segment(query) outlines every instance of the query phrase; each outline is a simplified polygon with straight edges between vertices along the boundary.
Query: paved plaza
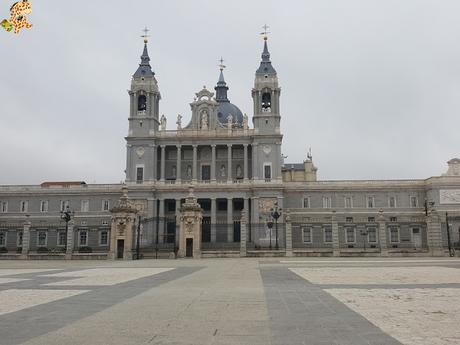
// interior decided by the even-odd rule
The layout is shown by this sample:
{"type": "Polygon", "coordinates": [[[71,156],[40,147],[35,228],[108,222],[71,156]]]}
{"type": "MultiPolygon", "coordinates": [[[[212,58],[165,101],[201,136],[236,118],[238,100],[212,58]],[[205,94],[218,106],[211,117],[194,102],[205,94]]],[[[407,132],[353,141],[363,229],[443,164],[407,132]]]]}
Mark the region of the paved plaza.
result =
{"type": "Polygon", "coordinates": [[[267,259],[248,259],[156,260],[124,261],[0,261],[0,345],[26,344],[30,345],[95,344],[99,345],[154,344],[220,344],[327,345],[460,344],[460,260],[445,258],[359,258],[355,259],[325,258],[267,259]]]}

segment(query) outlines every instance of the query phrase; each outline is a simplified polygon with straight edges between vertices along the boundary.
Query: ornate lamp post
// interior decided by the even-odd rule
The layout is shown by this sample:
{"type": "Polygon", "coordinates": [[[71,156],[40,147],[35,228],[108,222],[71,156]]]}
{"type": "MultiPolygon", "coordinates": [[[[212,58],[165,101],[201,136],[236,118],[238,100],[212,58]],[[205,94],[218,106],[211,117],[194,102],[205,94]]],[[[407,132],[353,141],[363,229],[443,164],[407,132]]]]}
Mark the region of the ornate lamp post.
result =
{"type": "Polygon", "coordinates": [[[65,245],[65,250],[67,253],[67,247],[68,229],[68,224],[74,215],[74,212],[69,209],[71,208],[67,205],[65,209],[66,210],[61,211],[60,214],[61,219],[65,221],[66,226],[65,231],[66,236],[65,245]]]}
{"type": "Polygon", "coordinates": [[[138,219],[137,233],[136,240],[136,259],[139,260],[140,258],[140,240],[141,226],[142,219],[141,221],[141,217],[139,214],[138,219]]]}
{"type": "Polygon", "coordinates": [[[271,216],[275,221],[275,237],[276,235],[275,243],[275,247],[278,251],[279,248],[278,239],[278,220],[281,216],[282,212],[281,214],[282,209],[280,208],[278,208],[278,204],[279,203],[275,202],[275,208],[273,209],[271,209],[271,216]]]}
{"type": "Polygon", "coordinates": [[[446,212],[446,220],[447,234],[448,248],[449,252],[449,256],[452,257],[455,255],[455,250],[452,248],[451,243],[450,232],[450,228],[448,220],[448,212],[446,212]]]}
{"type": "Polygon", "coordinates": [[[273,222],[270,217],[267,221],[267,225],[269,229],[269,236],[270,240],[269,249],[272,249],[272,234],[273,222]]]}

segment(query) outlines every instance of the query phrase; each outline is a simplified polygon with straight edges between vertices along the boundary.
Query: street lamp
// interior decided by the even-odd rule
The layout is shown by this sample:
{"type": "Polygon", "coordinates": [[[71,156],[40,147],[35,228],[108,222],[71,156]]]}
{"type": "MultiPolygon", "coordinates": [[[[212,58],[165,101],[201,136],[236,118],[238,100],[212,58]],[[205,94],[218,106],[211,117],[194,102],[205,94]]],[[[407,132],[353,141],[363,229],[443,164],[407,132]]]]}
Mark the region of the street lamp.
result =
{"type": "Polygon", "coordinates": [[[270,217],[269,219],[268,217],[267,221],[267,225],[269,229],[269,236],[270,240],[269,249],[272,249],[272,232],[273,222],[270,217]]]}
{"type": "Polygon", "coordinates": [[[137,231],[136,244],[136,259],[139,260],[140,258],[140,241],[141,223],[141,217],[139,214],[138,221],[137,231]]]}
{"type": "Polygon", "coordinates": [[[364,249],[364,253],[366,250],[366,240],[365,236],[369,235],[368,234],[368,230],[366,229],[362,230],[361,229],[360,233],[363,239],[364,249]]]}
{"type": "Polygon", "coordinates": [[[68,229],[68,224],[74,215],[74,212],[70,210],[70,208],[68,204],[65,209],[60,212],[60,216],[62,220],[64,220],[66,225],[65,232],[66,236],[65,243],[65,250],[67,253],[67,247],[68,229]]]}
{"type": "Polygon", "coordinates": [[[275,234],[276,238],[275,240],[276,242],[275,246],[277,250],[279,249],[278,240],[278,220],[281,216],[281,213],[282,209],[280,208],[278,208],[278,204],[279,203],[275,202],[275,208],[273,209],[271,209],[271,216],[275,221],[275,234]]]}
{"type": "Polygon", "coordinates": [[[455,250],[452,248],[451,243],[450,232],[450,228],[448,220],[448,212],[446,212],[446,218],[447,236],[448,244],[449,256],[452,257],[455,255],[455,250]]]}

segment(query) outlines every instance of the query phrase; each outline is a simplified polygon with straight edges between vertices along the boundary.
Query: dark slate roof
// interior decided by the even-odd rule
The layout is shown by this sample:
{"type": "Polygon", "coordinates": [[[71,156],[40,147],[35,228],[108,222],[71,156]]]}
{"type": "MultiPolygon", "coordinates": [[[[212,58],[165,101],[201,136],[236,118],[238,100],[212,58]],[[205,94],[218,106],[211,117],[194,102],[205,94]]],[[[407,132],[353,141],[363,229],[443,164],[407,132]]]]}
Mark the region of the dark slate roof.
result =
{"type": "Polygon", "coordinates": [[[284,168],[286,170],[292,170],[290,169],[297,170],[304,170],[305,168],[304,163],[284,163],[283,169],[284,168]]]}
{"type": "Polygon", "coordinates": [[[264,48],[263,52],[261,56],[262,60],[259,67],[256,72],[256,75],[272,75],[276,74],[276,71],[271,64],[270,58],[270,54],[268,50],[267,40],[265,38],[264,43],[264,48]]]}
{"type": "Polygon", "coordinates": [[[149,63],[150,59],[148,54],[147,45],[145,42],[143,52],[141,56],[141,63],[140,63],[138,68],[134,74],[133,77],[154,76],[155,74],[152,70],[152,69],[149,63]]]}
{"type": "Polygon", "coordinates": [[[243,115],[240,109],[235,105],[231,103],[227,96],[228,87],[225,81],[222,68],[221,68],[219,79],[215,88],[216,92],[216,100],[219,104],[217,114],[219,122],[225,125],[227,124],[227,117],[231,114],[233,117],[233,121],[241,124],[243,120],[243,115]]]}

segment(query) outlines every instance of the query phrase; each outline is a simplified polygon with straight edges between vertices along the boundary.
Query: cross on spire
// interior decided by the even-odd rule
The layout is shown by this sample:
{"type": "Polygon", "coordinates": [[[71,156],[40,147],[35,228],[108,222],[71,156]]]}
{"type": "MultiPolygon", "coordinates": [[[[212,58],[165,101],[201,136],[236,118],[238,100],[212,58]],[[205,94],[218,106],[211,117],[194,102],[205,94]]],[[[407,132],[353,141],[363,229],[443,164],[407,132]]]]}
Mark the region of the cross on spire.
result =
{"type": "Polygon", "coordinates": [[[146,27],[142,30],[144,33],[145,34],[140,36],[143,38],[144,38],[144,43],[148,43],[148,37],[150,37],[150,35],[148,35],[148,33],[150,30],[146,27]]]}
{"type": "Polygon", "coordinates": [[[227,67],[223,64],[224,60],[221,56],[220,60],[217,60],[221,63],[218,65],[221,71],[225,68],[227,67]]]}
{"type": "Polygon", "coordinates": [[[266,23],[262,28],[265,30],[262,33],[261,31],[261,35],[263,35],[265,41],[266,39],[267,41],[268,35],[270,32],[268,31],[269,27],[266,23]]]}

